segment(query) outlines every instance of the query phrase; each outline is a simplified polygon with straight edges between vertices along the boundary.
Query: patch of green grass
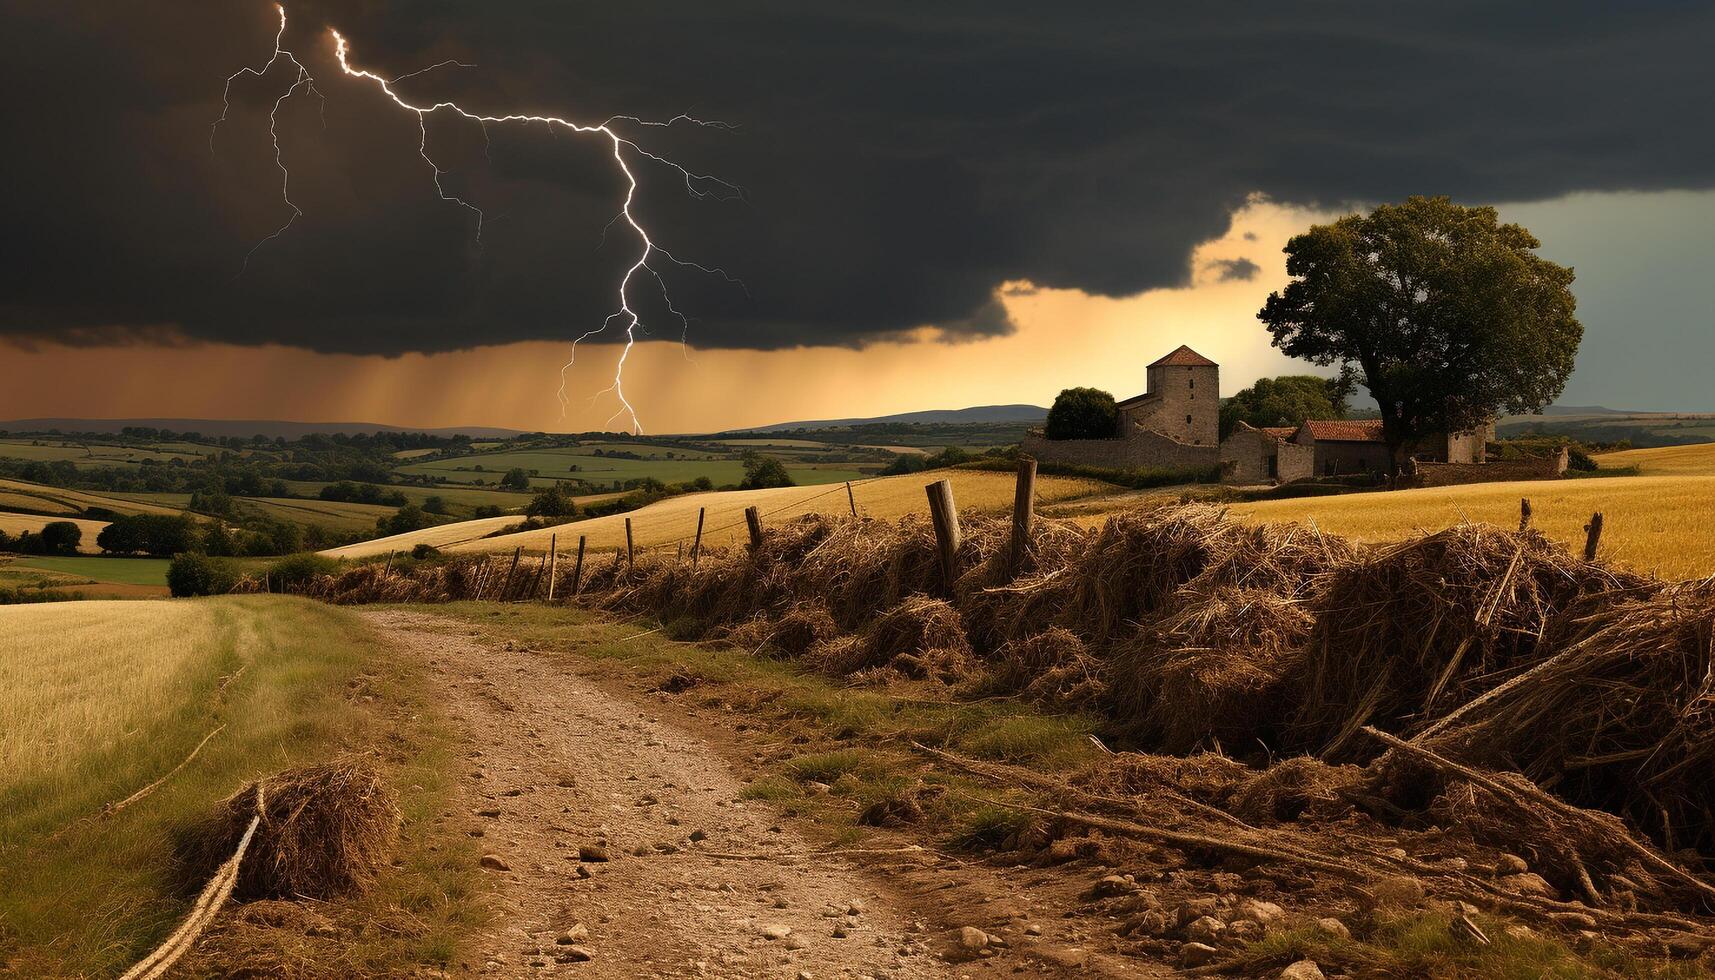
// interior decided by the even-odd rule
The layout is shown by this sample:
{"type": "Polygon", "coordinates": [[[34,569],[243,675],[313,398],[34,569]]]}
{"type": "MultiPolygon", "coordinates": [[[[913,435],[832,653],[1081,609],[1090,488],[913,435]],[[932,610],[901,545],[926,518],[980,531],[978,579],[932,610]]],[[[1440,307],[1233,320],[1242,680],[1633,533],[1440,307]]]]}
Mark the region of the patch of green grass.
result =
{"type": "Polygon", "coordinates": [[[790,780],[776,776],[769,776],[754,780],[741,791],[740,798],[747,800],[760,800],[774,802],[780,802],[799,799],[803,794],[801,788],[790,780]]]}
{"type": "Polygon", "coordinates": [[[108,583],[143,585],[165,585],[169,559],[104,557],[69,557],[33,556],[18,559],[12,567],[38,569],[77,577],[84,580],[108,583]]]}
{"type": "Polygon", "coordinates": [[[1029,815],[1016,809],[985,803],[970,808],[959,817],[951,838],[955,846],[966,849],[979,850],[1000,847],[1025,829],[1030,821],[1029,815]]]}
{"type": "Polygon", "coordinates": [[[1486,947],[1453,930],[1451,916],[1445,913],[1427,912],[1379,917],[1358,931],[1360,937],[1344,941],[1308,926],[1275,933],[1245,947],[1232,962],[1235,973],[1267,975],[1293,961],[1309,958],[1326,968],[1337,967],[1365,976],[1447,978],[1481,978],[1485,980],[1598,980],[1617,977],[1641,980],[1675,980],[1709,976],[1706,970],[1694,964],[1642,960],[1600,942],[1581,956],[1558,938],[1543,933],[1508,935],[1505,921],[1481,915],[1475,920],[1491,941],[1486,947]]]}
{"type": "Polygon", "coordinates": [[[1084,754],[1088,748],[1088,736],[1094,731],[1095,719],[1078,716],[1044,716],[1032,714],[1019,714],[988,720],[973,730],[956,738],[953,743],[958,750],[977,757],[1014,761],[1042,760],[1084,754]]]}
{"type": "Polygon", "coordinates": [[[882,765],[873,753],[856,749],[845,749],[836,751],[795,757],[785,764],[786,771],[793,778],[801,782],[815,781],[832,784],[847,774],[860,775],[866,773],[873,774],[882,770],[882,765]]]}

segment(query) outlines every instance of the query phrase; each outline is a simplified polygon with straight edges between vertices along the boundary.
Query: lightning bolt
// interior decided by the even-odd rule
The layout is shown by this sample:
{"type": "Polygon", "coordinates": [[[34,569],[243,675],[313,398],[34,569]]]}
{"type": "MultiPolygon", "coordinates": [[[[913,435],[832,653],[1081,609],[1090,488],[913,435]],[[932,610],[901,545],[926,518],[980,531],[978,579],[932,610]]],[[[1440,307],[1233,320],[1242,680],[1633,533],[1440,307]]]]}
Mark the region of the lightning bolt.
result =
{"type": "MultiPolygon", "coordinates": [[[[619,211],[609,225],[623,223],[634,235],[640,248],[618,284],[618,308],[573,341],[569,359],[562,367],[556,397],[564,420],[568,403],[566,375],[575,364],[578,344],[607,331],[617,320],[626,335],[611,384],[593,397],[592,402],[611,392],[620,406],[607,423],[628,415],[633,432],[642,432],[640,418],[624,390],[624,369],[645,323],[633,305],[634,282],[646,274],[654,283],[669,314],[680,323],[683,347],[688,339],[689,319],[674,306],[656,263],[661,261],[714,276],[744,288],[744,284],[721,268],[680,259],[654,241],[635,211],[640,184],[632,163],[646,161],[676,171],[691,198],[725,201],[745,198],[743,189],[711,174],[700,173],[644,148],[615,127],[622,124],[665,129],[680,123],[715,129],[732,129],[728,123],[681,114],[663,122],[616,114],[599,123],[581,123],[555,115],[522,112],[492,115],[469,110],[452,101],[415,102],[398,92],[397,83],[442,67],[474,67],[451,59],[391,78],[352,64],[348,39],[330,27],[338,66],[343,75],[371,84],[397,108],[416,115],[419,131],[419,155],[427,165],[436,194],[443,200],[469,211],[474,217],[475,242],[480,246],[485,214],[477,205],[447,191],[440,180],[445,172],[430,154],[427,120],[438,111],[476,123],[483,129],[486,150],[489,125],[540,123],[556,134],[561,128],[577,135],[606,141],[625,188],[619,211]]],[[[282,227],[254,245],[243,266],[262,246],[284,234],[303,213],[290,197],[290,174],[282,158],[277,123],[280,107],[302,89],[325,101],[308,69],[283,44],[287,21],[285,6],[277,4],[280,21],[271,58],[259,68],[243,67],[228,77],[221,115],[211,127],[210,146],[213,152],[215,133],[228,116],[232,83],[248,75],[259,79],[283,59],[298,70],[293,82],[276,100],[270,114],[270,132],[281,177],[281,196],[291,213],[282,227]]]]}

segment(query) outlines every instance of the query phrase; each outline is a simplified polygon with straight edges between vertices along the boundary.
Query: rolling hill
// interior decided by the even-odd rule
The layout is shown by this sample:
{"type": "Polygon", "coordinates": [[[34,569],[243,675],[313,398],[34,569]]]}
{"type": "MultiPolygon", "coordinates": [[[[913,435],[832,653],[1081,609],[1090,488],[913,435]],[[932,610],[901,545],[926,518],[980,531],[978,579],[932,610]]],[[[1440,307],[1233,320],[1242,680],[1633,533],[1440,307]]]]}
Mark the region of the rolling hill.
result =
{"type": "Polygon", "coordinates": [[[748,432],[756,433],[850,427],[877,424],[976,424],[999,423],[1035,423],[1045,419],[1048,410],[1039,406],[1023,404],[981,406],[952,410],[928,410],[875,417],[786,422],[729,431],[734,434],[748,432]]]}

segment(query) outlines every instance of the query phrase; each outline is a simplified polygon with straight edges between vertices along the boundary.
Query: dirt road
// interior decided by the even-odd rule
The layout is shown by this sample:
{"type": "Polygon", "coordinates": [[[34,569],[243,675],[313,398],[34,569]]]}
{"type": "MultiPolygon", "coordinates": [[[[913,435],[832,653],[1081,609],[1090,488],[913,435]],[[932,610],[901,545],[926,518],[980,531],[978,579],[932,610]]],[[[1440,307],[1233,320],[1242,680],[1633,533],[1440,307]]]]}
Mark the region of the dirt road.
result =
{"type": "Polygon", "coordinates": [[[421,658],[471,744],[460,806],[444,818],[481,839],[485,868],[496,878],[504,910],[467,970],[502,976],[874,977],[913,978],[995,975],[1143,975],[1127,963],[1108,968],[1063,945],[1036,939],[1029,898],[979,872],[942,870],[931,851],[847,856],[813,844],[761,802],[741,800],[742,778],[708,739],[651,714],[653,707],[607,691],[556,657],[480,644],[466,625],[445,618],[403,611],[365,614],[403,653],[421,658]],[[996,943],[985,954],[961,963],[960,932],[940,914],[957,902],[978,906],[996,943]],[[878,859],[903,871],[878,873],[878,859]],[[991,884],[988,895],[966,892],[991,884]]]}

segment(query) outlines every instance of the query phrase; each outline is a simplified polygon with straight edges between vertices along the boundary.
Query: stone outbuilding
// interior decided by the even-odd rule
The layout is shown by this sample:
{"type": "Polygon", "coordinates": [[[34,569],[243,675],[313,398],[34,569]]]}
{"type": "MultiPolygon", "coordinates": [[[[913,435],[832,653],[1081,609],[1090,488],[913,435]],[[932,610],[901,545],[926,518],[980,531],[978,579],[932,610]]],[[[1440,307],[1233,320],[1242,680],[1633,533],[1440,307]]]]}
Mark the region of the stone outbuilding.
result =
{"type": "Polygon", "coordinates": [[[1050,440],[1038,432],[1028,433],[1021,442],[1021,451],[1041,461],[1106,468],[1154,468],[1185,469],[1214,468],[1220,465],[1219,430],[1220,394],[1218,364],[1183,345],[1146,367],[1147,392],[1117,403],[1117,430],[1111,438],[1050,440]]]}
{"type": "Polygon", "coordinates": [[[1220,446],[1224,482],[1250,485],[1270,483],[1285,483],[1315,475],[1315,448],[1291,441],[1299,427],[1254,427],[1241,420],[1220,446]]]}

